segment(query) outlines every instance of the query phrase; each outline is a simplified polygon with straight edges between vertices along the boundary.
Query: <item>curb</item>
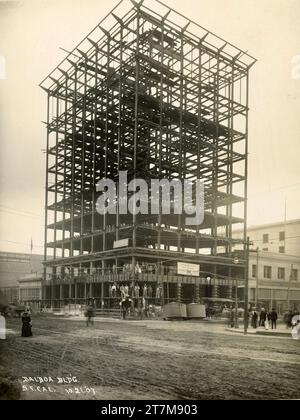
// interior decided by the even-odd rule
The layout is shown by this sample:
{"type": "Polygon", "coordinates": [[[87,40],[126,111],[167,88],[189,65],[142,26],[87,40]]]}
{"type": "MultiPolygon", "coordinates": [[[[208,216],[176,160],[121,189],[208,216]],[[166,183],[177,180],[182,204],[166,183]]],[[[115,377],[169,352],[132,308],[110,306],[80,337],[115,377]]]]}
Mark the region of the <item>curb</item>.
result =
{"type": "MultiPolygon", "coordinates": [[[[255,335],[259,336],[259,335],[263,336],[280,337],[285,337],[291,338],[291,336],[290,332],[278,332],[254,330],[248,330],[247,333],[247,335],[255,335]]],[[[226,331],[235,333],[244,334],[244,332],[243,328],[239,329],[231,328],[225,328],[226,331]]]]}

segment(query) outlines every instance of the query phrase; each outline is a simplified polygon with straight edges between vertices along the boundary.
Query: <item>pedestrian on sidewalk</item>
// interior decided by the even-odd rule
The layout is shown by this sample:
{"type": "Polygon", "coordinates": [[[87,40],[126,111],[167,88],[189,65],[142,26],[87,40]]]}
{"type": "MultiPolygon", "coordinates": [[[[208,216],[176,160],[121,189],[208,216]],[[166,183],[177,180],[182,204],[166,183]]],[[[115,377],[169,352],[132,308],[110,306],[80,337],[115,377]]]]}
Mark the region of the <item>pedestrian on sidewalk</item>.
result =
{"type": "Polygon", "coordinates": [[[257,324],[258,316],[257,312],[254,310],[252,314],[252,326],[255,330],[257,328],[257,324]]]}
{"type": "Polygon", "coordinates": [[[277,327],[277,323],[278,315],[274,308],[273,308],[270,314],[270,317],[272,329],[276,329],[277,327]]]}
{"type": "Polygon", "coordinates": [[[235,311],[233,308],[230,313],[230,327],[233,328],[235,327],[235,311]]]}
{"type": "Polygon", "coordinates": [[[264,323],[265,329],[268,330],[269,330],[270,324],[270,315],[269,311],[266,311],[266,317],[264,323]]]}
{"type": "Polygon", "coordinates": [[[89,324],[94,325],[94,309],[92,305],[89,305],[86,310],[85,314],[86,318],[86,325],[88,328],[89,324]]]}
{"type": "Polygon", "coordinates": [[[130,308],[131,308],[132,302],[132,300],[128,297],[130,296],[126,296],[126,297],[123,301],[122,299],[121,306],[123,320],[125,320],[130,308]]]}
{"type": "Polygon", "coordinates": [[[266,310],[262,307],[261,309],[259,322],[259,326],[265,327],[266,315],[266,310]]]}
{"type": "Polygon", "coordinates": [[[231,314],[232,308],[230,308],[227,312],[226,314],[227,318],[227,327],[230,328],[231,326],[231,314]]]}
{"type": "Polygon", "coordinates": [[[22,329],[21,336],[24,337],[31,337],[32,335],[32,325],[31,318],[28,312],[26,311],[25,311],[22,316],[22,329]]]}
{"type": "Polygon", "coordinates": [[[292,327],[292,323],[293,313],[290,309],[287,313],[285,313],[284,317],[284,321],[286,325],[286,327],[287,329],[292,327]]]}

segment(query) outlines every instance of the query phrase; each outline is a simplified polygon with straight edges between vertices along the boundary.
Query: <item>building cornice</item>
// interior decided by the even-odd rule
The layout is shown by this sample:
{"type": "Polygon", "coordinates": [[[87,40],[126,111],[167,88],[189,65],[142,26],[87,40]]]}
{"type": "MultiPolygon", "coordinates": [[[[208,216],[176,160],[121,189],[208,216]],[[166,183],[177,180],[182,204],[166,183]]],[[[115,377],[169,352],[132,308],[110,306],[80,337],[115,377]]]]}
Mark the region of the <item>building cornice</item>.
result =
{"type": "MultiPolygon", "coordinates": [[[[299,264],[300,264],[300,256],[291,255],[282,253],[276,253],[267,251],[263,251],[259,250],[258,253],[259,259],[267,259],[272,260],[293,262],[299,264]]],[[[257,251],[255,250],[250,250],[250,257],[257,257],[257,251]]]]}

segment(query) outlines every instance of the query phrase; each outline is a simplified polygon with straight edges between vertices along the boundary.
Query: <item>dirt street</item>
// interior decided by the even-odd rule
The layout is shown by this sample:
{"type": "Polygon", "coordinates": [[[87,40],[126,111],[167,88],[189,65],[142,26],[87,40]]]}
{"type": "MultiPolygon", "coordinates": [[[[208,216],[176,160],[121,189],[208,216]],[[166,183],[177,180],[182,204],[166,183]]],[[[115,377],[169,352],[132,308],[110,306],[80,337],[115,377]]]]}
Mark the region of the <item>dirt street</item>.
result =
{"type": "Polygon", "coordinates": [[[47,317],[33,317],[33,337],[27,338],[20,337],[20,319],[10,319],[7,324],[8,332],[7,341],[0,341],[0,392],[2,398],[19,399],[98,399],[103,400],[122,399],[300,399],[300,342],[288,338],[247,336],[225,332],[223,325],[196,322],[136,321],[106,320],[95,320],[94,326],[86,327],[84,320],[47,317]]]}

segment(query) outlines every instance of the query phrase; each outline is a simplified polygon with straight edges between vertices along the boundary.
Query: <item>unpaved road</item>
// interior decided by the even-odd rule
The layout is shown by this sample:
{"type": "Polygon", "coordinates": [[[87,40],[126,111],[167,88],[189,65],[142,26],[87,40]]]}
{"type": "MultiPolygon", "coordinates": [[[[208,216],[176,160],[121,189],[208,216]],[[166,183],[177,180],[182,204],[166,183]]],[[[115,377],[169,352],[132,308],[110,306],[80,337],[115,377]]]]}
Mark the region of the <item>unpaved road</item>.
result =
{"type": "Polygon", "coordinates": [[[300,399],[300,342],[289,338],[248,336],[226,333],[223,326],[202,323],[151,321],[96,320],[95,326],[86,328],[84,320],[58,319],[47,317],[38,317],[33,320],[33,338],[20,338],[20,320],[10,319],[7,326],[9,330],[7,341],[0,341],[0,391],[2,398],[17,399],[93,399],[104,400],[121,399],[300,399]],[[73,376],[79,382],[58,384],[57,377],[67,378],[73,376]],[[37,377],[52,378],[53,382],[39,384],[37,377]],[[15,389],[7,391],[7,382],[15,385],[15,389]]]}

